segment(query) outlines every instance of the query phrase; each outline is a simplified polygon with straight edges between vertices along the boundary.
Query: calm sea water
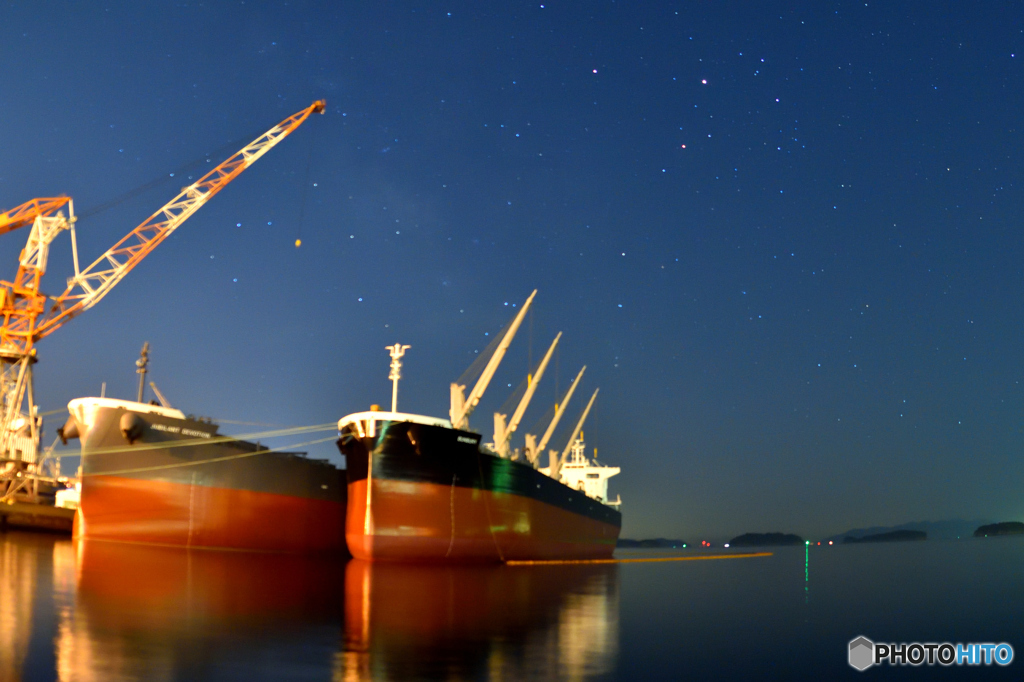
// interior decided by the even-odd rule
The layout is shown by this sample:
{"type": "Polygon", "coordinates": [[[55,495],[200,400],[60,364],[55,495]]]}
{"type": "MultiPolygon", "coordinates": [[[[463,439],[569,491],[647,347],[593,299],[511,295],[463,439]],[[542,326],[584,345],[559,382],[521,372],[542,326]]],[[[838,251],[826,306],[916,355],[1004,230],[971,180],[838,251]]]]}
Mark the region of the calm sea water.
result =
{"type": "MultiPolygon", "coordinates": [[[[430,567],[315,560],[284,556],[136,547],[102,543],[75,545],[60,536],[10,532],[0,535],[0,680],[159,680],[562,679],[572,680],[733,679],[814,680],[892,678],[1024,679],[1024,538],[776,549],[771,557],[614,565],[430,567]],[[847,642],[860,634],[876,641],[1009,642],[1018,656],[1008,667],[874,668],[859,674],[846,663],[847,642]]],[[[622,558],[666,556],[666,552],[619,552],[622,558]]]]}

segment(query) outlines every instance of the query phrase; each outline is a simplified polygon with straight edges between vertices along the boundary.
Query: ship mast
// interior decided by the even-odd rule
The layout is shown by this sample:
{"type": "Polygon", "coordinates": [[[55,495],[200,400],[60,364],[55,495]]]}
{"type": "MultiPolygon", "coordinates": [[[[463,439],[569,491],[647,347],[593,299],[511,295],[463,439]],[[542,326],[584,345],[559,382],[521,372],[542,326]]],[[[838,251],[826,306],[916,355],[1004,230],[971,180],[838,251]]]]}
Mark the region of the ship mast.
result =
{"type": "Polygon", "coordinates": [[[494,443],[495,451],[502,457],[509,457],[509,441],[516,430],[532,398],[559,341],[563,333],[559,332],[538,367],[535,375],[527,378],[527,388],[514,413],[511,421],[506,428],[505,420],[507,415],[495,412],[494,417],[494,443]]]}
{"type": "Polygon", "coordinates": [[[402,365],[400,358],[404,356],[406,350],[412,347],[409,345],[404,345],[397,343],[392,346],[385,346],[386,350],[390,351],[391,360],[389,378],[393,382],[392,405],[391,412],[397,412],[397,405],[398,383],[401,377],[400,373],[402,365]]]}
{"type": "Polygon", "coordinates": [[[137,367],[136,371],[139,375],[139,382],[137,402],[142,403],[144,395],[145,379],[148,370],[149,352],[149,345],[147,340],[144,344],[141,350],[139,359],[135,363],[137,367]]]}
{"type": "Polygon", "coordinates": [[[503,358],[526,314],[537,292],[535,289],[517,314],[505,335],[485,367],[479,379],[468,397],[464,397],[465,386],[455,383],[451,383],[451,396],[450,419],[454,428],[464,430],[469,429],[468,418],[479,403],[482,396],[503,358]]]}

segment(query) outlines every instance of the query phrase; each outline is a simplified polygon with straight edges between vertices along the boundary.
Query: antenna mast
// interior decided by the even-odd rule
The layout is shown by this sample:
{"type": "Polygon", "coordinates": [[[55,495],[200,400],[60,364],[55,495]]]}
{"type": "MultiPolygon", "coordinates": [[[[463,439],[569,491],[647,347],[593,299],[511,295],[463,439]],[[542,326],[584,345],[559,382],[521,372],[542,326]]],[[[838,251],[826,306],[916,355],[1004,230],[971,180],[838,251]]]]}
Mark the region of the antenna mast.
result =
{"type": "Polygon", "coordinates": [[[404,356],[406,350],[412,347],[409,345],[402,345],[397,343],[392,346],[386,346],[385,348],[390,351],[391,360],[389,378],[393,382],[392,405],[391,412],[397,412],[397,403],[398,383],[401,377],[400,373],[402,365],[400,358],[404,356]]]}
{"type": "Polygon", "coordinates": [[[143,401],[145,384],[145,377],[148,371],[149,349],[148,341],[145,341],[141,350],[139,359],[135,363],[137,367],[136,373],[140,375],[139,380],[138,395],[137,402],[141,403],[143,401]]]}

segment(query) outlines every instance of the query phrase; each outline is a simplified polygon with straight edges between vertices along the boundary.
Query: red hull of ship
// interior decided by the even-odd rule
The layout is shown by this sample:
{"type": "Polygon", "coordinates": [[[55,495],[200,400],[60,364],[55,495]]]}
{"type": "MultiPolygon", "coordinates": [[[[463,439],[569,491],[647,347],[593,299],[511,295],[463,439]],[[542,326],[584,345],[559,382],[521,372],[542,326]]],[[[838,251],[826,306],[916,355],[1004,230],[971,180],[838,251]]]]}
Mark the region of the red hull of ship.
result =
{"type": "Polygon", "coordinates": [[[520,495],[422,482],[375,479],[368,492],[366,479],[349,482],[346,538],[349,550],[355,558],[366,560],[414,561],[452,561],[571,560],[611,558],[619,532],[618,527],[520,495]]]}
{"type": "Polygon", "coordinates": [[[344,504],[262,492],[101,475],[88,477],[75,527],[75,534],[82,538],[193,547],[292,552],[335,552],[344,550],[344,504]]]}

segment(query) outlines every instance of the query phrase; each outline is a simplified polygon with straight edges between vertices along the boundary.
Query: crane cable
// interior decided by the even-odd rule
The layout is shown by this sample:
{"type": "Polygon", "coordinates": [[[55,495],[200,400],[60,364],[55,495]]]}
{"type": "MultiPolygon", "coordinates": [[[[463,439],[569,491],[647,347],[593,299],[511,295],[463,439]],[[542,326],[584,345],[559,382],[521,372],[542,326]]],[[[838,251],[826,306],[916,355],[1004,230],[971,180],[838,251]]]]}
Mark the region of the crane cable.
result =
{"type": "Polygon", "coordinates": [[[310,145],[302,188],[298,221],[297,237],[295,241],[295,248],[301,247],[302,241],[301,239],[304,220],[312,159],[315,143],[314,139],[317,132],[318,127],[314,127],[313,133],[309,135],[310,141],[310,145]]]}
{"type": "Polygon", "coordinates": [[[174,178],[207,163],[229,151],[237,150],[239,146],[243,145],[258,135],[260,131],[256,131],[232,141],[183,165],[166,175],[162,175],[151,181],[138,186],[106,202],[92,206],[83,211],[76,214],[76,218],[80,220],[91,217],[115,207],[148,191],[169,183],[174,178]]]}

